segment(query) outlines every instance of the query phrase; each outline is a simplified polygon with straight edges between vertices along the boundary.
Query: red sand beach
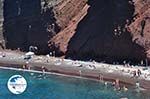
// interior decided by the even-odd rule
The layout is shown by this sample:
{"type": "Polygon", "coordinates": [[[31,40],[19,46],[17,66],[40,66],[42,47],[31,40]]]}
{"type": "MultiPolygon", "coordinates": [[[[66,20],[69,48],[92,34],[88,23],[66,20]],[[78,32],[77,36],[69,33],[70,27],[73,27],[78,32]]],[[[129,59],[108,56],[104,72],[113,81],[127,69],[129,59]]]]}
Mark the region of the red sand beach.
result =
{"type": "Polygon", "coordinates": [[[66,59],[62,59],[53,57],[43,56],[39,56],[33,55],[31,59],[27,61],[28,60],[24,60],[25,54],[26,53],[22,53],[13,51],[6,51],[4,52],[0,52],[0,63],[2,67],[18,68],[23,69],[23,65],[27,65],[32,70],[42,71],[44,67],[44,71],[46,72],[50,72],[55,73],[68,75],[82,77],[91,78],[97,80],[103,79],[104,81],[108,81],[113,82],[117,79],[119,79],[121,83],[122,84],[131,85],[135,85],[136,82],[139,81],[141,87],[149,91],[150,91],[150,81],[149,76],[150,72],[148,71],[150,67],[146,67],[147,70],[143,70],[146,68],[144,67],[139,67],[141,66],[135,67],[126,67],[122,65],[113,65],[109,64],[92,62],[74,61],[66,59]],[[133,77],[133,76],[132,72],[136,70],[137,71],[138,69],[141,70],[141,74],[140,77],[133,77]]]}

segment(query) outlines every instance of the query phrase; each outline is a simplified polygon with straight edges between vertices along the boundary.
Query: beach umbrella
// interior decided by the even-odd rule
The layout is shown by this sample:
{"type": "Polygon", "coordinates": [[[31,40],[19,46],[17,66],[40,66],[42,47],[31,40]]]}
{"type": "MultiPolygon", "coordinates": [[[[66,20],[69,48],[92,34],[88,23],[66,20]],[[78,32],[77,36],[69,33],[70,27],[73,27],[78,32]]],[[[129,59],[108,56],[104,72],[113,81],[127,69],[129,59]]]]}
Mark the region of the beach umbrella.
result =
{"type": "Polygon", "coordinates": [[[35,55],[34,54],[34,52],[28,52],[24,55],[29,56],[35,55]]]}

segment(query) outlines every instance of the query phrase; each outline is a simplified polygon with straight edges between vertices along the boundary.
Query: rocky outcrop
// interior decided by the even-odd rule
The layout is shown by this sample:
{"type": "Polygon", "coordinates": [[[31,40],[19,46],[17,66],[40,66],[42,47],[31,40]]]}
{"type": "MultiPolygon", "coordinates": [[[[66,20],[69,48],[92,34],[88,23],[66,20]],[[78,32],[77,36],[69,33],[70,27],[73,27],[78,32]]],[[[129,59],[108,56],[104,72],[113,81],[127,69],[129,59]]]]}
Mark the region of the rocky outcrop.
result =
{"type": "Polygon", "coordinates": [[[2,49],[5,45],[4,39],[3,36],[3,27],[2,29],[3,23],[3,0],[1,0],[0,3],[0,49],[2,49]]]}
{"type": "Polygon", "coordinates": [[[132,41],[135,42],[135,43],[143,48],[144,48],[144,53],[145,53],[147,58],[148,58],[149,61],[150,59],[150,27],[149,29],[150,25],[150,1],[148,0],[136,0],[134,1],[135,9],[133,21],[130,25],[129,28],[130,28],[130,32],[132,36],[132,41]]]}
{"type": "Polygon", "coordinates": [[[0,15],[4,20],[3,25],[3,34],[7,48],[15,49],[19,48],[24,51],[27,51],[30,45],[37,46],[40,54],[45,54],[51,51],[55,51],[57,56],[63,56],[70,57],[74,59],[87,59],[85,60],[94,59],[100,61],[105,61],[110,62],[117,61],[122,62],[126,60],[134,62],[140,62],[141,60],[150,59],[150,44],[149,40],[150,36],[150,28],[149,30],[150,22],[150,6],[149,8],[150,3],[149,0],[87,0],[33,0],[17,0],[13,1],[9,0],[3,0],[3,14],[0,15]]]}
{"type": "Polygon", "coordinates": [[[80,21],[76,30],[76,32],[70,40],[67,52],[67,56],[69,57],[73,57],[81,59],[81,58],[86,59],[95,59],[99,61],[103,61],[104,60],[110,62],[117,61],[132,60],[132,61],[145,59],[145,57],[144,48],[132,41],[132,36],[130,32],[128,30],[128,26],[132,21],[132,20],[134,13],[134,6],[132,1],[128,0],[123,1],[121,0],[112,0],[114,1],[107,0],[103,0],[99,1],[95,0],[89,0],[88,3],[90,7],[87,14],[84,18],[84,19],[80,21]]]}
{"type": "Polygon", "coordinates": [[[49,52],[48,41],[52,37],[55,32],[57,33],[60,29],[61,28],[57,25],[56,20],[54,15],[53,6],[54,6],[61,2],[61,0],[56,0],[58,1],[52,0],[12,0],[14,1],[8,0],[4,0],[3,3],[3,20],[4,18],[3,25],[3,33],[6,43],[6,48],[11,49],[19,49],[23,51],[27,51],[29,46],[31,45],[36,46],[39,48],[39,52],[38,53],[44,54],[49,52]],[[53,26],[53,32],[52,30],[49,26],[53,26]]]}
{"type": "Polygon", "coordinates": [[[53,39],[50,39],[49,44],[51,50],[55,50],[57,55],[60,56],[65,55],[66,51],[67,51],[67,47],[71,37],[74,35],[75,31],[75,28],[76,30],[78,24],[83,18],[87,13],[87,9],[90,7],[87,5],[85,0],[68,0],[66,1],[65,1],[55,7],[56,15],[57,22],[61,28],[61,31],[56,34],[56,35],[51,38],[53,39]]]}
{"type": "Polygon", "coordinates": [[[3,15],[2,15],[4,20],[2,25],[3,27],[3,35],[5,39],[6,48],[11,49],[19,49],[23,51],[27,51],[30,45],[36,46],[39,48],[38,53],[43,54],[45,54],[55,50],[58,54],[59,50],[59,49],[56,44],[50,43],[51,46],[49,48],[48,45],[48,41],[52,39],[55,35],[66,28],[70,23],[73,19],[82,9],[86,3],[86,1],[84,0],[33,0],[35,1],[29,0],[18,0],[12,1],[8,0],[4,0],[2,3],[3,5],[1,10],[3,10],[3,15]]]}
{"type": "MultiPolygon", "coordinates": [[[[95,0],[88,0],[87,5],[85,5],[78,15],[70,23],[65,29],[60,32],[49,41],[53,42],[55,46],[56,45],[58,49],[66,55],[66,57],[69,57],[77,59],[94,59],[99,61],[103,61],[104,60],[110,62],[114,61],[118,61],[122,62],[125,60],[129,60],[134,62],[138,62],[147,58],[145,51],[145,48],[138,43],[134,40],[135,36],[132,34],[136,34],[129,28],[134,24],[134,19],[136,15],[137,9],[136,4],[138,4],[137,1],[125,0],[126,1],[118,0],[112,0],[114,1],[107,0],[103,0],[99,1],[95,0]]],[[[147,8],[146,10],[143,11],[147,11],[147,8]]],[[[148,3],[143,4],[144,5],[148,3]]]]}

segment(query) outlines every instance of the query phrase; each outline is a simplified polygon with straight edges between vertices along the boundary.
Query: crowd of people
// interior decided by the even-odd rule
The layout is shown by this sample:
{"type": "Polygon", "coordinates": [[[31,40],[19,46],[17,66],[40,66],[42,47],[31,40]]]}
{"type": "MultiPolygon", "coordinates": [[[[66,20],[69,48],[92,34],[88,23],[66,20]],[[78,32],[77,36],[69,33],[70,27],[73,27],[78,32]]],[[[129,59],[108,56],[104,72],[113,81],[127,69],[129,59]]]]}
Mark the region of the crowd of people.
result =
{"type": "MultiPolygon", "coordinates": [[[[80,69],[84,67],[87,68],[87,67],[97,70],[95,69],[99,69],[97,65],[104,65],[105,68],[106,66],[107,70],[109,69],[111,70],[113,66],[110,65],[110,69],[109,67],[108,69],[106,65],[102,64],[98,64],[95,62],[87,63],[89,62],[85,63],[87,62],[74,61],[72,60],[70,61],[74,64],[78,64],[79,63],[80,65],[76,67],[79,68],[79,73],[78,71],[79,75],[79,76],[83,76],[81,75],[85,72],[80,69]]],[[[133,68],[131,71],[133,76],[131,77],[141,77],[142,74],[143,76],[143,70],[141,69],[135,68],[133,72],[133,68]]],[[[29,60],[31,59],[27,59],[25,64],[24,64],[22,68],[25,69],[31,70],[29,69],[31,69],[31,65],[29,64],[29,60]]],[[[119,82],[120,83],[119,79],[116,79],[115,82],[112,83],[113,86],[114,84],[115,89],[120,90],[120,86],[119,82]]],[[[57,58],[59,59],[55,58],[53,59],[56,59],[56,62],[61,62],[62,64],[62,62],[66,63],[67,61],[64,59],[57,58]]],[[[48,69],[44,66],[41,66],[41,70],[44,74],[47,70],[48,69]]],[[[102,73],[100,73],[99,76],[99,80],[104,81],[104,77],[102,73]]],[[[127,69],[132,69],[129,67],[131,67],[130,65],[125,63],[125,65],[123,66],[126,66],[122,68],[126,69],[124,68],[127,67],[129,68],[127,69]]],[[[52,57],[49,57],[53,55],[51,53],[50,56],[46,58],[44,58],[48,60],[47,63],[50,63],[51,61],[47,59],[49,59],[52,57]]],[[[128,89],[127,90],[126,86],[123,86],[122,89],[127,91],[128,89]]],[[[116,67],[120,69],[119,66],[114,65],[114,67],[116,67]]],[[[5,53],[3,56],[6,57],[5,53]]],[[[107,85],[107,83],[104,84],[107,85]]],[[[32,49],[31,47],[30,49],[32,49]]],[[[104,66],[100,66],[102,67],[104,66]]]]}

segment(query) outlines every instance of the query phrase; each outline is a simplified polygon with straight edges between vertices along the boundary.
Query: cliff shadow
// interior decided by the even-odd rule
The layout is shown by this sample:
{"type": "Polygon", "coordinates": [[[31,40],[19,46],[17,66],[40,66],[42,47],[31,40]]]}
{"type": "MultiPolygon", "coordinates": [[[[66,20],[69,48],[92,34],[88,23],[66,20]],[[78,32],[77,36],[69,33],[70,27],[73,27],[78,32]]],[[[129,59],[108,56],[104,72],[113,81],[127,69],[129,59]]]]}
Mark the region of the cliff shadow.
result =
{"type": "Polygon", "coordinates": [[[138,45],[133,42],[132,41],[132,35],[127,31],[127,27],[131,22],[133,17],[134,11],[134,6],[132,1],[130,0],[123,0],[125,1],[119,0],[88,0],[88,2],[87,2],[90,7],[87,14],[79,23],[77,27],[76,32],[70,40],[68,45],[66,58],[78,59],[85,60],[92,60],[112,62],[117,61],[122,62],[125,60],[129,61],[138,62],[144,59],[145,59],[144,49],[138,45]]]}
{"type": "Polygon", "coordinates": [[[53,32],[57,32],[59,29],[59,28],[56,23],[56,19],[54,17],[53,8],[51,7],[48,8],[45,1],[44,7],[43,4],[42,6],[41,0],[4,0],[3,9],[4,9],[3,16],[4,16],[3,29],[4,38],[6,42],[6,48],[9,49],[18,49],[18,48],[23,51],[28,51],[29,46],[37,46],[39,50],[38,49],[38,53],[43,54],[49,53],[48,42],[48,40],[52,37],[53,33],[53,32]],[[53,31],[50,29],[47,28],[51,25],[55,26],[53,29],[53,31]]]}

